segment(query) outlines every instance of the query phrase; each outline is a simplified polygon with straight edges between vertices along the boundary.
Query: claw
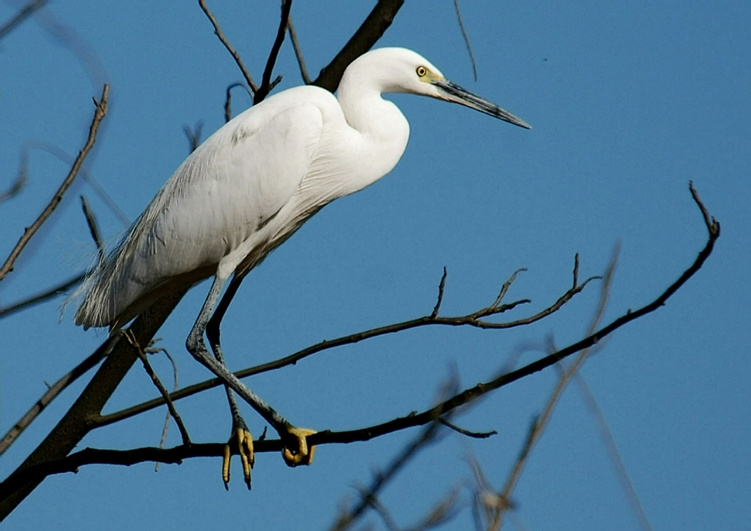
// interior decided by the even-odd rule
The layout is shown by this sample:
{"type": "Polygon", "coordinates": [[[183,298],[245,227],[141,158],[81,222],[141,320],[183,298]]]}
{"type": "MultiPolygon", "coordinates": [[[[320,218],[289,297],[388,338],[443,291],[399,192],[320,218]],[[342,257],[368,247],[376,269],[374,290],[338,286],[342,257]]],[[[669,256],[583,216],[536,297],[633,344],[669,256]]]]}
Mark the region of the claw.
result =
{"type": "Polygon", "coordinates": [[[233,449],[240,455],[243,469],[244,479],[249,491],[251,488],[251,470],[255,461],[252,436],[246,427],[235,429],[224,449],[222,473],[225,489],[229,490],[230,468],[230,462],[233,449]]]}
{"type": "Polygon", "coordinates": [[[308,447],[307,436],[317,433],[315,430],[290,426],[287,430],[289,437],[285,444],[282,452],[284,460],[288,466],[293,467],[300,465],[309,465],[312,463],[315,451],[315,446],[308,447]],[[293,438],[296,442],[296,447],[291,448],[286,444],[293,438]]]}

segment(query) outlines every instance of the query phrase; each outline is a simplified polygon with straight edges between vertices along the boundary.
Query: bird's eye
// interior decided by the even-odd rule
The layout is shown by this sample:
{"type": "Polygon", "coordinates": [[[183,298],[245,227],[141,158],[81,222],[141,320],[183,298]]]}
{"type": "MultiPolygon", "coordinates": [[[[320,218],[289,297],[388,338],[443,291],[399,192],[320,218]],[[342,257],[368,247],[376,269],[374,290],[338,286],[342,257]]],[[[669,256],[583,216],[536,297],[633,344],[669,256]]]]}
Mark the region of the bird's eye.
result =
{"type": "Polygon", "coordinates": [[[423,77],[427,75],[428,71],[429,70],[425,67],[423,66],[418,66],[416,70],[416,75],[417,73],[418,77],[423,77]]]}

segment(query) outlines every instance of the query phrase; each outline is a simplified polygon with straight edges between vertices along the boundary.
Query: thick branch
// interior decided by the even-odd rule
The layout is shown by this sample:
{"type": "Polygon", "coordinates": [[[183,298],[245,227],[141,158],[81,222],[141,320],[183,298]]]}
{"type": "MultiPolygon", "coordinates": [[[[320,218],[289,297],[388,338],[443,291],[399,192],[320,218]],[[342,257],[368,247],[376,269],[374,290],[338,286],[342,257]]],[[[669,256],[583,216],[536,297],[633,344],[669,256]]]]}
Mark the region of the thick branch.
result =
{"type": "MultiPolygon", "coordinates": [[[[44,440],[18,468],[13,474],[0,484],[0,520],[4,519],[44,479],[44,475],[33,474],[27,475],[24,471],[65,458],[92,428],[92,420],[97,418],[102,408],[138,357],[137,349],[125,341],[115,342],[111,337],[98,349],[95,355],[104,355],[111,349],[104,362],[80,396],[56,426],[44,440]]],[[[137,318],[130,328],[139,344],[148,344],[164,321],[186,292],[182,291],[159,301],[154,306],[137,318]]]]}
{"type": "Polygon", "coordinates": [[[392,23],[394,18],[405,0],[380,0],[359,28],[333,60],[321,70],[320,74],[312,84],[325,88],[332,92],[336,90],[342,75],[347,66],[355,59],[370,49],[380,38],[392,23]]]}

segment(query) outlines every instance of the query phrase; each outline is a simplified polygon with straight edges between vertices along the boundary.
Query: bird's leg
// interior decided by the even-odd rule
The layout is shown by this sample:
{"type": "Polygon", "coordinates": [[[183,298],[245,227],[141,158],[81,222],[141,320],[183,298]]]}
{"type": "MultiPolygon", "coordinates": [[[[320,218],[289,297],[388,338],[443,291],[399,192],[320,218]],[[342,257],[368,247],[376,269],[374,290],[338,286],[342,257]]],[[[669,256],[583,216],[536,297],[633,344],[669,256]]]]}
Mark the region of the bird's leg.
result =
{"type": "MultiPolygon", "coordinates": [[[[249,490],[251,486],[251,470],[254,464],[253,438],[241,414],[232,389],[225,384],[225,388],[232,417],[232,433],[225,447],[223,459],[222,475],[226,490],[228,489],[230,474],[230,465],[232,450],[235,449],[240,456],[242,464],[244,479],[249,490]]],[[[226,367],[226,363],[223,356],[220,343],[220,324],[232,298],[238,289],[243,277],[234,275],[225,293],[207,324],[206,331],[206,336],[216,359],[226,367]]]]}
{"type": "MultiPolygon", "coordinates": [[[[313,430],[297,428],[292,425],[257,395],[249,389],[219,361],[210,355],[204,342],[203,335],[206,330],[212,312],[216,304],[227,277],[218,273],[213,282],[207,298],[191,331],[186,341],[186,347],[193,357],[209,369],[229,387],[236,392],[260,414],[279,434],[283,442],[283,456],[288,466],[296,466],[302,464],[310,464],[314,451],[312,447],[308,448],[306,436],[313,434],[313,430]]],[[[225,311],[231,299],[230,294],[227,302],[222,301],[221,305],[225,311]]],[[[216,321],[215,325],[217,330],[220,323],[216,321]]],[[[233,295],[237,285],[230,291],[233,295]]]]}

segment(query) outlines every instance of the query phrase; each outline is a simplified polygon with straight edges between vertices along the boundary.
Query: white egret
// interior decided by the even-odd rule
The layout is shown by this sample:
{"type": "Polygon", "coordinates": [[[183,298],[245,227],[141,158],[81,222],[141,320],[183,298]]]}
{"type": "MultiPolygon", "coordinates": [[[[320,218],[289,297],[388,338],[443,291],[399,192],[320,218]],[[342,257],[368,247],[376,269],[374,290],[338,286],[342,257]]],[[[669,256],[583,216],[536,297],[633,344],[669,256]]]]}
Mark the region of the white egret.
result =
{"type": "MultiPolygon", "coordinates": [[[[412,93],[458,103],[524,128],[531,127],[512,114],[448,81],[435,66],[413,51],[401,48],[386,48],[369,51],[350,64],[343,74],[336,96],[316,86],[302,86],[280,92],[235,117],[206,140],[180,166],[155,197],[116,249],[91,273],[81,290],[86,293],[74,320],[85,327],[109,326],[113,334],[160,298],[213,276],[213,284],[186,342],[189,353],[226,383],[233,419],[233,440],[239,444],[247,486],[253,461],[252,440],[229,388],[234,389],[277,430],[284,443],[283,456],[288,465],[310,464],[314,453],[305,438],[315,431],[294,427],[226,369],[220,346],[220,322],[245,275],[327,203],[367,187],[391,171],[405,151],[410,126],[397,106],[381,97],[383,93],[412,93]],[[217,360],[211,357],[204,341],[204,332],[217,360]],[[232,278],[220,302],[223,286],[232,278]]],[[[229,451],[225,452],[224,481],[228,481],[229,451]]]]}

